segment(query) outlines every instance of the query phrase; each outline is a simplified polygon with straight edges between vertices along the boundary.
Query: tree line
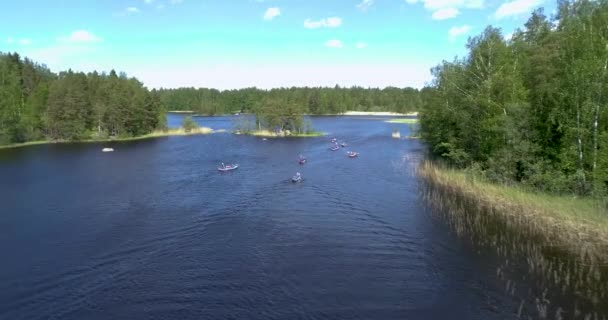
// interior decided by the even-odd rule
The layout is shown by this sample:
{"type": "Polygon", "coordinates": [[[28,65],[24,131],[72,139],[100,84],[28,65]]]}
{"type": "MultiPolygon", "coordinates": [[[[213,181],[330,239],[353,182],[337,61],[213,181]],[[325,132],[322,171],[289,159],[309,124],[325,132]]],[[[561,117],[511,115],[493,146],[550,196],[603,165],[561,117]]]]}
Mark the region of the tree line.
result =
{"type": "Polygon", "coordinates": [[[123,137],[143,135],[166,125],[164,110],[158,93],[149,91],[136,78],[129,78],[124,74],[117,74],[114,70],[107,74],[74,72],[70,71],[54,73],[44,66],[27,59],[23,59],[16,53],[0,54],[0,145],[47,139],[52,140],[72,140],[103,139],[109,137],[123,137]]]}
{"type": "Polygon", "coordinates": [[[310,124],[303,120],[303,114],[339,114],[348,111],[382,111],[409,112],[418,110],[422,104],[419,91],[412,88],[398,88],[390,87],[385,89],[356,87],[346,88],[297,87],[266,90],[254,88],[221,91],[207,88],[188,88],[149,90],[138,80],[114,71],[107,73],[86,73],[69,71],[53,73],[45,66],[21,57],[16,53],[0,53],[0,145],[39,140],[82,140],[137,136],[149,133],[153,130],[166,127],[165,110],[189,110],[205,115],[227,114],[241,112],[255,114],[257,128],[304,133],[310,131],[310,124]]]}
{"type": "Polygon", "coordinates": [[[558,2],[558,9],[554,17],[547,17],[541,9],[536,10],[522,28],[516,31],[510,39],[505,39],[500,29],[489,26],[480,34],[468,40],[466,56],[443,62],[432,70],[434,78],[432,85],[420,91],[423,102],[420,121],[421,136],[430,144],[431,151],[454,165],[476,171],[495,181],[503,183],[521,183],[544,191],[605,197],[608,193],[608,72],[608,1],[564,0],[558,2]]]}
{"type": "Polygon", "coordinates": [[[418,110],[422,103],[417,89],[411,88],[399,88],[389,87],[384,89],[355,87],[347,88],[336,86],[332,88],[320,87],[302,87],[280,88],[265,90],[253,88],[220,91],[215,89],[201,88],[191,88],[163,89],[159,90],[161,100],[168,110],[181,111],[193,111],[200,114],[210,115],[235,113],[240,112],[255,113],[260,109],[264,109],[266,102],[271,101],[288,105],[300,114],[339,114],[348,111],[390,111],[404,113],[418,110]]]}

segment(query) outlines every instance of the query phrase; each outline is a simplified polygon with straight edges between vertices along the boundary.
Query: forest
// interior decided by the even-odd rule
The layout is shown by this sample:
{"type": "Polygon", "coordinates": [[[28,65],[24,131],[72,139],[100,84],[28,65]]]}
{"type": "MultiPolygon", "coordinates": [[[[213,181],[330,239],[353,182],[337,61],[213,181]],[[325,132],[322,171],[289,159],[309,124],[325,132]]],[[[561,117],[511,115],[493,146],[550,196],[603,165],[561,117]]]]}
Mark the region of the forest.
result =
{"type": "Polygon", "coordinates": [[[348,111],[390,111],[404,113],[419,110],[422,104],[418,89],[388,87],[383,89],[358,87],[344,88],[337,86],[332,88],[312,87],[302,87],[280,88],[265,90],[254,88],[221,91],[214,89],[198,88],[159,89],[161,100],[168,110],[175,111],[192,111],[199,114],[210,115],[238,113],[255,113],[257,109],[264,108],[264,104],[269,101],[277,101],[293,107],[298,114],[339,114],[348,111]]]}
{"type": "Polygon", "coordinates": [[[118,74],[113,70],[108,73],[86,73],[70,71],[55,73],[44,66],[14,53],[0,54],[0,146],[35,141],[64,141],[99,140],[142,136],[157,130],[166,128],[166,110],[187,110],[206,115],[241,113],[250,113],[256,116],[255,126],[267,130],[305,133],[311,130],[310,124],[303,120],[303,114],[337,114],[352,110],[409,112],[419,109],[422,104],[418,90],[410,88],[365,89],[360,87],[346,88],[282,88],[267,90],[252,88],[222,91],[204,88],[188,88],[149,90],[137,78],[129,78],[123,73],[118,74]]]}
{"type": "Polygon", "coordinates": [[[504,184],[522,184],[533,189],[558,194],[592,195],[605,198],[608,193],[608,91],[608,1],[560,1],[555,15],[547,18],[542,9],[534,11],[524,26],[507,39],[500,29],[488,27],[480,34],[468,40],[466,56],[442,62],[432,70],[434,78],[432,85],[421,91],[423,105],[420,115],[420,133],[434,154],[454,166],[476,172],[492,181],[504,184]]]}
{"type": "Polygon", "coordinates": [[[110,137],[131,137],[146,134],[166,125],[165,114],[158,93],[150,92],[136,78],[129,78],[124,74],[118,75],[114,70],[107,74],[94,72],[87,74],[70,71],[55,74],[45,67],[26,58],[22,59],[17,53],[7,54],[0,54],[0,145],[42,140],[68,141],[83,140],[98,140],[110,137]]]}

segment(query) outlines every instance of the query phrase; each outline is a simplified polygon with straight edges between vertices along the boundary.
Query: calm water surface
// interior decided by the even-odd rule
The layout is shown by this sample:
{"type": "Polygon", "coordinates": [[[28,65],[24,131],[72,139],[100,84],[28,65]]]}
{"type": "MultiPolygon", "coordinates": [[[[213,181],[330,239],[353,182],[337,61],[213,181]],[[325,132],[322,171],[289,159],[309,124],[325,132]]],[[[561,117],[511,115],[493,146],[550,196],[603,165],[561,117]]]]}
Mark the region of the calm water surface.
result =
{"type": "MultiPolygon", "coordinates": [[[[407,125],[389,124],[374,118],[314,117],[314,127],[346,141],[351,147],[335,152],[328,151],[328,138],[264,140],[258,138],[224,133],[113,144],[115,153],[101,153],[101,144],[50,145],[0,151],[0,254],[0,319],[498,319],[513,318],[519,302],[504,294],[504,286],[495,279],[495,267],[465,246],[439,221],[434,221],[418,197],[418,182],[412,171],[424,150],[419,141],[391,139],[391,131],[397,127],[406,135],[407,125]],[[241,164],[236,172],[221,175],[215,168],[220,162],[241,164]],[[294,185],[288,180],[297,171],[303,172],[304,183],[294,185]],[[360,151],[360,158],[348,159],[345,150],[360,151]],[[302,167],[296,161],[301,152],[310,161],[302,167]]],[[[216,129],[231,128],[231,118],[196,118],[202,124],[216,129]]],[[[180,115],[168,118],[171,126],[180,125],[180,115]]]]}

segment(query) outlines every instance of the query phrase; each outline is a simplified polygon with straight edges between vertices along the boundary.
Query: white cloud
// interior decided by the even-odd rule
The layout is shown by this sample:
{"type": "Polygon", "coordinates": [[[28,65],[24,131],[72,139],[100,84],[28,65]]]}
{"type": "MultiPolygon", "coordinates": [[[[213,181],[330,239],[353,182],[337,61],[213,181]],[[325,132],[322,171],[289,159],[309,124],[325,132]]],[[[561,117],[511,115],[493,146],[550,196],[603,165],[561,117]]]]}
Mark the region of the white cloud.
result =
{"type": "MultiPolygon", "coordinates": [[[[49,47],[42,48],[28,47],[30,49],[24,49],[23,55],[28,57],[35,61],[43,63],[53,70],[57,71],[61,71],[69,69],[84,71],[82,67],[82,63],[100,63],[100,57],[95,55],[95,48],[88,46],[63,43],[49,47]]],[[[95,68],[98,70],[109,70],[109,67],[116,68],[121,67],[114,61],[103,67],[95,68]]]]}
{"type": "Polygon", "coordinates": [[[129,7],[125,9],[126,13],[131,14],[139,13],[140,12],[138,8],[136,7],[129,7]]]}
{"type": "Polygon", "coordinates": [[[6,40],[6,43],[10,44],[14,43],[14,38],[10,37],[9,36],[6,40]]]}
{"type": "Polygon", "coordinates": [[[271,20],[278,16],[280,16],[281,13],[279,8],[275,7],[272,7],[267,9],[264,15],[264,20],[271,20]]]}
{"type": "Polygon", "coordinates": [[[422,3],[426,9],[433,12],[432,17],[435,20],[443,20],[453,18],[460,14],[460,9],[479,9],[483,8],[484,4],[484,0],[404,0],[409,4],[413,4],[422,3]]]}
{"type": "Polygon", "coordinates": [[[355,6],[361,11],[365,12],[374,5],[374,0],[363,0],[358,4],[355,6]]]}
{"type": "Polygon", "coordinates": [[[24,39],[20,39],[19,38],[18,43],[23,46],[27,46],[31,44],[32,44],[32,40],[31,39],[23,38],[24,39]]]}
{"type": "Polygon", "coordinates": [[[359,49],[363,49],[368,47],[368,44],[364,42],[357,42],[356,44],[356,48],[359,49]]]}
{"type": "Polygon", "coordinates": [[[471,26],[467,25],[462,25],[464,26],[455,26],[451,28],[448,32],[448,34],[451,40],[453,40],[457,37],[463,35],[467,33],[471,30],[471,26]]]}
{"type": "Polygon", "coordinates": [[[304,27],[309,29],[313,29],[318,28],[325,26],[325,19],[324,19],[317,21],[313,21],[309,19],[306,19],[304,22],[304,27]]]}
{"type": "Polygon", "coordinates": [[[325,46],[331,48],[343,48],[343,45],[341,41],[339,40],[333,39],[325,42],[325,46]]]}
{"type": "Polygon", "coordinates": [[[326,18],[316,21],[314,21],[310,19],[306,19],[304,22],[304,27],[310,29],[312,29],[324,27],[332,28],[339,27],[342,23],[342,19],[338,17],[328,17],[330,18],[326,18]]]}
{"type": "Polygon", "coordinates": [[[61,42],[78,43],[90,43],[101,42],[102,40],[101,38],[86,30],[78,30],[73,32],[68,36],[59,38],[60,43],[61,42]]]}
{"type": "Polygon", "coordinates": [[[424,7],[431,10],[437,10],[445,8],[462,8],[477,9],[482,8],[484,4],[484,0],[419,0],[424,3],[424,7]]]}
{"type": "Polygon", "coordinates": [[[444,20],[456,17],[460,14],[459,10],[455,8],[443,8],[436,11],[432,14],[432,19],[437,20],[444,20]]]}
{"type": "Polygon", "coordinates": [[[330,17],[326,19],[326,26],[329,27],[337,27],[341,25],[342,23],[342,19],[339,17],[330,17]]]}
{"type": "MultiPolygon", "coordinates": [[[[86,30],[77,30],[65,36],[57,38],[55,43],[48,46],[31,46],[23,49],[23,54],[31,58],[36,61],[46,64],[49,68],[60,71],[70,68],[77,70],[85,70],[81,68],[85,63],[100,65],[104,55],[96,56],[104,47],[96,45],[99,42],[103,41],[103,39],[86,30]]],[[[115,61],[105,66],[116,65],[115,61]]]]}
{"type": "Polygon", "coordinates": [[[499,19],[512,16],[516,16],[529,13],[536,7],[543,3],[543,0],[514,0],[514,1],[503,3],[497,10],[495,14],[495,18],[499,19]]]}

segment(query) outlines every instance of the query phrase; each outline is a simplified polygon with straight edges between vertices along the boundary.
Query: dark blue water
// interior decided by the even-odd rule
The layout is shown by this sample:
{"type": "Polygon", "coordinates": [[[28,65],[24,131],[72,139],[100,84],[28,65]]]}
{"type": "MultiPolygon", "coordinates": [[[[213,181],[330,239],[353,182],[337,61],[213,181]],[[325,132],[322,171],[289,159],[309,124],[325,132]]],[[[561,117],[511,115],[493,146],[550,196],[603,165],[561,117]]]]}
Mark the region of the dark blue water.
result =
{"type": "MultiPolygon", "coordinates": [[[[463,246],[445,226],[428,214],[418,195],[418,183],[413,171],[423,154],[423,145],[415,140],[391,139],[392,130],[399,127],[405,136],[409,127],[371,118],[314,117],[314,128],[347,141],[349,150],[360,152],[359,158],[349,160],[344,151],[328,152],[328,138],[268,139],[222,133],[205,136],[173,137],[127,143],[50,145],[0,151],[0,194],[2,206],[0,217],[0,319],[503,319],[514,316],[518,303],[505,295],[503,285],[495,281],[495,268],[463,246]],[[219,162],[238,163],[242,166],[233,173],[221,174],[215,169],[219,162]],[[304,181],[298,185],[288,181],[297,170],[303,173],[304,181]],[[302,167],[296,161],[300,152],[310,160],[302,167]],[[117,151],[103,154],[100,148],[111,144],[117,151]]],[[[201,124],[218,129],[231,127],[231,118],[196,118],[201,124]]],[[[180,116],[170,116],[169,124],[180,124],[180,116]]]]}

